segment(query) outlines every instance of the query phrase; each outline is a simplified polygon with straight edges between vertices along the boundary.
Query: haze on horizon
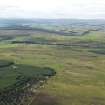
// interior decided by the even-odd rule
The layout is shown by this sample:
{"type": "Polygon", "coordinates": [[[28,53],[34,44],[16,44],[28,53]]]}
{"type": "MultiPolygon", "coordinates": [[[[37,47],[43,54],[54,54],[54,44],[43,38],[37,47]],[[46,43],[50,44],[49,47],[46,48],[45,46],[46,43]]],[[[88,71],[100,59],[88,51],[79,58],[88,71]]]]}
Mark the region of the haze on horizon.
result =
{"type": "Polygon", "coordinates": [[[105,0],[0,0],[0,18],[50,18],[48,19],[57,18],[69,18],[86,19],[105,19],[105,0]]]}

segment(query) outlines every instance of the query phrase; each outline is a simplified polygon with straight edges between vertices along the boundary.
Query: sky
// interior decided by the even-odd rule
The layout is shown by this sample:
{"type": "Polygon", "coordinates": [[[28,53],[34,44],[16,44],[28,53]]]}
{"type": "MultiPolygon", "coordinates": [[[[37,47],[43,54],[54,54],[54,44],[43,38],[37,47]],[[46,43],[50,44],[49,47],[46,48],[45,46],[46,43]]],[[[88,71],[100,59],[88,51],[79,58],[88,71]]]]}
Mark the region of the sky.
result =
{"type": "Polygon", "coordinates": [[[105,19],[105,0],[0,0],[0,18],[69,18],[86,19],[105,19]]]}

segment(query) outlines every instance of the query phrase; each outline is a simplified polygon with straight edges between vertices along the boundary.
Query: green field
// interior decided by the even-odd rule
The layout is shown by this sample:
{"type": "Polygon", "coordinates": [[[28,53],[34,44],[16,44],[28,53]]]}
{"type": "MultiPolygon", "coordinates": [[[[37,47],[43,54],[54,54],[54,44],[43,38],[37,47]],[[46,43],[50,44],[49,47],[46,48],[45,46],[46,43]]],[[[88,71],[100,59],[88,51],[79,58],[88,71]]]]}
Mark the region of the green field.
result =
{"type": "Polygon", "coordinates": [[[46,33],[38,32],[35,33],[28,36],[15,36],[14,38],[7,40],[2,40],[0,43],[0,59],[3,60],[13,61],[16,65],[17,66],[21,67],[16,70],[11,71],[12,66],[10,66],[10,71],[6,69],[7,71],[6,73],[4,70],[0,71],[0,89],[11,84],[15,82],[17,73],[22,73],[27,76],[28,74],[28,77],[32,75],[35,76],[34,74],[34,70],[37,70],[38,73],[44,69],[42,68],[48,67],[53,69],[56,71],[56,75],[48,80],[44,87],[39,89],[38,88],[39,93],[35,99],[33,101],[31,105],[85,105],[105,105],[105,51],[105,45],[104,40],[105,42],[105,35],[104,37],[105,32],[92,32],[84,36],[63,36],[46,33]],[[25,43],[11,43],[14,41],[26,41],[25,43]],[[26,43],[27,41],[31,41],[35,43],[26,43]],[[32,70],[29,68],[34,67],[32,70]],[[22,70],[21,68],[22,65],[22,70]],[[45,101],[42,100],[47,100],[45,101]]]}

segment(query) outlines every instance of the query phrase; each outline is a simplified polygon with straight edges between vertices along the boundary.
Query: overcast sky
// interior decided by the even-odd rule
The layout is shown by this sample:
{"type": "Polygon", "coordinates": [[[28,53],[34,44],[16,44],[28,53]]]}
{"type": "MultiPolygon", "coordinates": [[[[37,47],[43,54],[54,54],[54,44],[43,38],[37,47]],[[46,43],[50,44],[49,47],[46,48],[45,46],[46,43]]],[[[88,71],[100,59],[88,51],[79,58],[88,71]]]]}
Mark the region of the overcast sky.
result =
{"type": "Polygon", "coordinates": [[[91,19],[105,19],[105,0],[0,0],[0,17],[3,18],[74,18],[91,19]]]}

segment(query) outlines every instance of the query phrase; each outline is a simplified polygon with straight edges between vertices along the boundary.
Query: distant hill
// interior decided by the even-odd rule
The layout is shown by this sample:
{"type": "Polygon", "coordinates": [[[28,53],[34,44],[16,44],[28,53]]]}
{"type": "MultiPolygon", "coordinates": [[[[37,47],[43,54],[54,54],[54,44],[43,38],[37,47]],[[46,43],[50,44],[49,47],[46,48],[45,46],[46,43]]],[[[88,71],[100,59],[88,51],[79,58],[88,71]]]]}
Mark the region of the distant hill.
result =
{"type": "Polygon", "coordinates": [[[94,19],[90,20],[89,18],[89,20],[75,19],[0,19],[0,27],[15,25],[25,25],[23,24],[28,25],[30,25],[35,23],[39,24],[37,23],[42,24],[47,24],[45,23],[49,24],[62,25],[82,25],[80,24],[85,25],[104,25],[105,27],[105,20],[92,20],[94,19]]]}

